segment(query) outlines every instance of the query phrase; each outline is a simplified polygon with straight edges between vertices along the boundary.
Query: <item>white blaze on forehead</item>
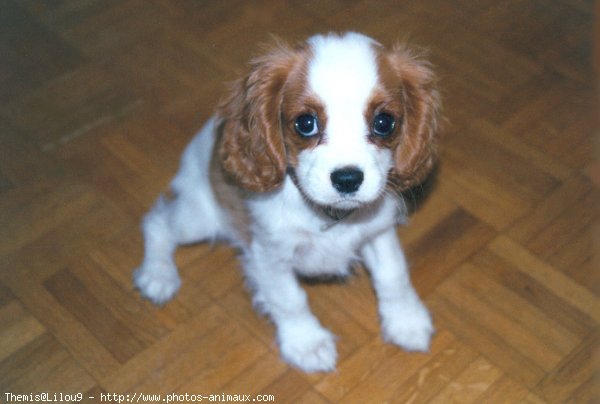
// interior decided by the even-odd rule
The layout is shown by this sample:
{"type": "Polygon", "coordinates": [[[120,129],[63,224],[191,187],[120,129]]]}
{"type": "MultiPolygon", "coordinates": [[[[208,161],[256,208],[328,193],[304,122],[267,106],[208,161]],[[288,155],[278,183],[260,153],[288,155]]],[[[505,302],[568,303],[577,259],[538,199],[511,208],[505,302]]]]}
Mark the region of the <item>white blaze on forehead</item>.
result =
{"type": "Polygon", "coordinates": [[[309,86],[321,99],[325,104],[328,116],[334,119],[342,114],[346,116],[353,116],[362,118],[368,99],[377,83],[378,78],[376,56],[374,49],[378,44],[370,38],[356,33],[349,33],[342,36],[333,35],[323,36],[315,36],[308,40],[313,52],[313,57],[309,66],[308,77],[309,86]]]}

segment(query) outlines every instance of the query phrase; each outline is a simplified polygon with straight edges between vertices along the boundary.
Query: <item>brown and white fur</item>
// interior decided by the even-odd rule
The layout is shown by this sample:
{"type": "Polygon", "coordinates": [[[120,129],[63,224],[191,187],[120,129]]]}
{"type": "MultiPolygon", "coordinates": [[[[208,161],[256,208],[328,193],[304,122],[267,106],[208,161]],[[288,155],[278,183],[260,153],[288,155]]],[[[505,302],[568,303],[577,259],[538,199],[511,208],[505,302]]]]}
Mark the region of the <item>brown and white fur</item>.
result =
{"type": "Polygon", "coordinates": [[[370,272],[377,297],[383,338],[408,350],[426,351],[434,328],[430,316],[410,282],[407,264],[394,227],[407,215],[399,192],[421,183],[435,163],[438,126],[439,99],[434,76],[428,64],[402,45],[388,50],[370,38],[356,33],[316,35],[300,46],[291,47],[279,42],[253,62],[249,74],[235,83],[215,114],[185,149],[179,171],[171,184],[171,197],[161,197],[144,219],[145,254],[143,263],[134,273],[134,281],[143,296],[160,305],[173,298],[181,283],[172,255],[178,245],[205,240],[225,239],[241,250],[243,267],[256,307],[274,322],[281,354],[287,362],[307,372],[334,370],[336,362],[335,338],[314,316],[296,276],[347,275],[355,262],[363,262],[370,272]]]}

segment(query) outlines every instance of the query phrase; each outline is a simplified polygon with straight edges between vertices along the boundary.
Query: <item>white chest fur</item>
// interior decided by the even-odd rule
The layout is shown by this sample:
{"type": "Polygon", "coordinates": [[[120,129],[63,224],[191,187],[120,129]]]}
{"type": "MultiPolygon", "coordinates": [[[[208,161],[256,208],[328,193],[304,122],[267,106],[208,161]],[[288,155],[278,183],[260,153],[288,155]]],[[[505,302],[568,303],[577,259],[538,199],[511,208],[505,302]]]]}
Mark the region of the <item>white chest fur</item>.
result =
{"type": "Polygon", "coordinates": [[[297,189],[293,182],[288,178],[282,188],[276,192],[254,198],[249,201],[249,208],[254,221],[253,235],[254,253],[264,254],[267,250],[273,265],[284,265],[303,275],[345,275],[353,261],[357,260],[360,247],[377,235],[395,225],[401,212],[398,201],[389,196],[383,198],[367,208],[359,210],[336,222],[331,218],[308,204],[297,189]]]}

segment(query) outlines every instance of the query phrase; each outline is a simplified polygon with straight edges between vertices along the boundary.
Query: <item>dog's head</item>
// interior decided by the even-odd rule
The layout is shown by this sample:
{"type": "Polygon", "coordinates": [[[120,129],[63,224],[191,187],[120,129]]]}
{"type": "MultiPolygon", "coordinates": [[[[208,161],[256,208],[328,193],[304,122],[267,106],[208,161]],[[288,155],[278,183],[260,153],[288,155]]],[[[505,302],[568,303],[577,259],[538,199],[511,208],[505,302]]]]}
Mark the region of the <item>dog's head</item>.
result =
{"type": "Polygon", "coordinates": [[[434,76],[428,64],[402,45],[388,50],[368,37],[353,32],[343,35],[313,36],[302,46],[291,48],[279,42],[263,55],[252,62],[251,72],[236,83],[219,108],[222,134],[219,155],[226,174],[241,187],[253,192],[269,192],[280,186],[289,172],[302,193],[315,204],[339,209],[352,209],[375,201],[390,187],[402,191],[423,181],[435,162],[438,125],[439,99],[434,76]]]}

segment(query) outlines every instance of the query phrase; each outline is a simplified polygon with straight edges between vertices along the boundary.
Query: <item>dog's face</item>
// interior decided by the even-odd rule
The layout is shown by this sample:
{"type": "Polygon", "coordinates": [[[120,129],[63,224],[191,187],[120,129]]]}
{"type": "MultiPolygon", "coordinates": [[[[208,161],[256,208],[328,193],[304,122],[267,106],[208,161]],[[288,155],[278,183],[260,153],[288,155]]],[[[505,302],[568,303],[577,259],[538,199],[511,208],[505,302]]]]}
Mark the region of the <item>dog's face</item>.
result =
{"type": "Polygon", "coordinates": [[[311,54],[304,72],[300,77],[292,76],[284,88],[282,108],[284,135],[298,187],[312,201],[320,205],[343,209],[351,209],[373,201],[380,196],[386,187],[388,172],[393,168],[393,156],[389,145],[400,130],[403,112],[396,110],[398,105],[390,105],[383,100],[384,90],[380,83],[375,45],[366,37],[335,38],[315,37],[310,42],[311,54]]]}
{"type": "Polygon", "coordinates": [[[264,56],[255,60],[251,73],[238,83],[220,108],[223,136],[220,145],[220,156],[226,173],[242,187],[255,192],[267,192],[279,187],[288,172],[302,193],[313,203],[337,209],[353,209],[377,200],[390,186],[401,191],[421,181],[433,166],[439,102],[433,75],[427,64],[413,56],[406,48],[397,47],[389,51],[366,36],[350,33],[343,36],[314,36],[303,47],[291,49],[280,44],[264,56]]]}

